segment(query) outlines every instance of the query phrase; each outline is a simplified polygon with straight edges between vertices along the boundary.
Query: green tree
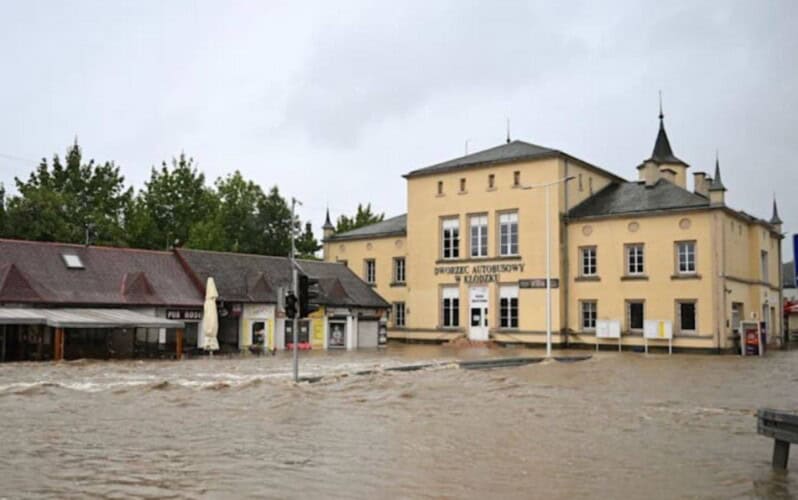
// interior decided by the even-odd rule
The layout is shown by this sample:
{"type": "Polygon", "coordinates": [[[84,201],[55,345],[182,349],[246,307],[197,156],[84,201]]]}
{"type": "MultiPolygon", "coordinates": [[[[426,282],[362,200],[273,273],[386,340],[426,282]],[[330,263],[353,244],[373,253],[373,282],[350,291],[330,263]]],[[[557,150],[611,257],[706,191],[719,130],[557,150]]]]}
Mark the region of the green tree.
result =
{"type": "Polygon", "coordinates": [[[76,141],[67,151],[64,164],[56,154],[50,167],[45,158],[25,182],[15,177],[18,195],[9,198],[6,213],[8,233],[13,237],[37,240],[73,242],[85,242],[87,227],[91,230],[93,242],[115,245],[123,244],[125,240],[123,224],[124,215],[132,198],[132,189],[126,189],[119,168],[111,162],[96,165],[93,159],[83,164],[81,148],[76,141]]]}
{"type": "Polygon", "coordinates": [[[315,237],[312,230],[312,226],[310,222],[306,222],[304,230],[297,238],[295,244],[297,251],[299,257],[307,259],[317,259],[316,253],[323,247],[318,242],[315,237]]]}
{"type": "Polygon", "coordinates": [[[184,243],[188,241],[193,225],[204,222],[215,213],[218,202],[216,195],[205,183],[205,176],[196,169],[193,159],[181,153],[179,157],[172,159],[171,166],[164,161],[159,169],[152,168],[150,178],[136,198],[126,218],[127,233],[132,246],[148,248],[168,248],[176,242],[184,243]]]}
{"type": "MultiPolygon", "coordinates": [[[[257,225],[262,234],[262,240],[260,252],[266,255],[284,256],[288,254],[290,250],[291,216],[291,211],[287,202],[281,195],[278,188],[274,186],[258,205],[257,225]]],[[[294,223],[298,226],[298,220],[294,223]]]]}
{"type": "Polygon", "coordinates": [[[341,233],[355,229],[375,223],[380,222],[384,219],[384,213],[376,214],[372,212],[371,204],[369,203],[364,207],[359,203],[355,217],[349,217],[345,215],[339,216],[336,223],[335,233],[341,233]]]}

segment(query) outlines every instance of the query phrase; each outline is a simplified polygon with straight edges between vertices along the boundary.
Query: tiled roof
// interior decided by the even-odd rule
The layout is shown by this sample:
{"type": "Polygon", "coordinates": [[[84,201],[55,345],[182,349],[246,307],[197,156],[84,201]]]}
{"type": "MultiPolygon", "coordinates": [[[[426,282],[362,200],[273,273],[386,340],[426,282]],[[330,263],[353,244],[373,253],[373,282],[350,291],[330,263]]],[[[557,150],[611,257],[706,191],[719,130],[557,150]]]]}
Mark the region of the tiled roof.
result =
{"type": "Polygon", "coordinates": [[[201,306],[204,299],[172,253],[155,251],[16,240],[0,240],[0,303],[26,303],[80,305],[137,306],[201,306]],[[63,255],[78,256],[83,268],[67,268],[63,255]]]}
{"type": "Polygon", "coordinates": [[[613,183],[570,210],[569,217],[576,218],[657,211],[702,207],[709,207],[709,200],[705,197],[686,190],[664,179],[660,179],[652,186],[647,188],[643,182],[613,183]]]}
{"type": "Polygon", "coordinates": [[[407,220],[407,215],[403,214],[383,221],[338,234],[335,234],[328,238],[327,241],[358,239],[396,235],[406,236],[407,220]]]}
{"type": "MultiPolygon", "coordinates": [[[[291,273],[289,260],[284,257],[180,249],[175,252],[186,264],[187,269],[194,274],[197,282],[204,284],[209,276],[213,277],[219,292],[219,299],[230,302],[261,303],[275,303],[277,299],[277,292],[280,287],[290,287],[291,273]]],[[[390,306],[373,289],[342,264],[307,260],[298,260],[299,265],[306,274],[319,279],[319,284],[322,289],[321,303],[328,306],[355,306],[371,308],[385,308],[390,306]]]]}

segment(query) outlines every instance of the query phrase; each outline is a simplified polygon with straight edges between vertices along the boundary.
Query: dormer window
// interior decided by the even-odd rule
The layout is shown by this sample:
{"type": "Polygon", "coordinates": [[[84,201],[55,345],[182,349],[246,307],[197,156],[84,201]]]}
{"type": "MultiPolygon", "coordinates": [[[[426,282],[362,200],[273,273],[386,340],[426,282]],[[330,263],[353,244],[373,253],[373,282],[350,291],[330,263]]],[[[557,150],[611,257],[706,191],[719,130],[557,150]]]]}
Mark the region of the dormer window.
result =
{"type": "Polygon", "coordinates": [[[65,254],[61,254],[63,260],[65,264],[68,269],[83,269],[85,268],[79,256],[75,254],[63,253],[65,254]]]}

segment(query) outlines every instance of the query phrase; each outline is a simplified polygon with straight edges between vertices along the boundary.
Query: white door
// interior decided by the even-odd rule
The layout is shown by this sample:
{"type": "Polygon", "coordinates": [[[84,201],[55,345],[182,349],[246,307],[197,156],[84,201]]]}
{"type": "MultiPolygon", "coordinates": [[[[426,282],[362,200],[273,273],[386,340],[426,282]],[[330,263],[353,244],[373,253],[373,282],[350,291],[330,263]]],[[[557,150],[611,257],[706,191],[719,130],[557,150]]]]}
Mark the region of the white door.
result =
{"type": "Polygon", "coordinates": [[[470,300],[469,315],[469,339],[477,341],[488,341],[488,287],[472,287],[469,291],[470,300]]]}

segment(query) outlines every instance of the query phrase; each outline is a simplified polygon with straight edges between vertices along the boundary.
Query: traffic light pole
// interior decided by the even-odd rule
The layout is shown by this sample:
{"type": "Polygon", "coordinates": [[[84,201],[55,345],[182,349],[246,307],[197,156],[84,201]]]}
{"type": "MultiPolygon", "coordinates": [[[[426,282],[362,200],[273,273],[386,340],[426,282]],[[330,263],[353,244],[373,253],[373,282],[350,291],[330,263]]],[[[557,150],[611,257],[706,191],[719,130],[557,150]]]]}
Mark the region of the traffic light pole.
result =
{"type": "MultiPolygon", "coordinates": [[[[298,297],[298,276],[297,265],[295,261],[295,243],[294,239],[295,227],[295,205],[299,202],[292,197],[290,231],[291,238],[290,261],[292,274],[291,289],[295,297],[298,297]]],[[[298,383],[298,314],[295,314],[291,319],[293,326],[293,375],[295,383],[298,383]]]]}

